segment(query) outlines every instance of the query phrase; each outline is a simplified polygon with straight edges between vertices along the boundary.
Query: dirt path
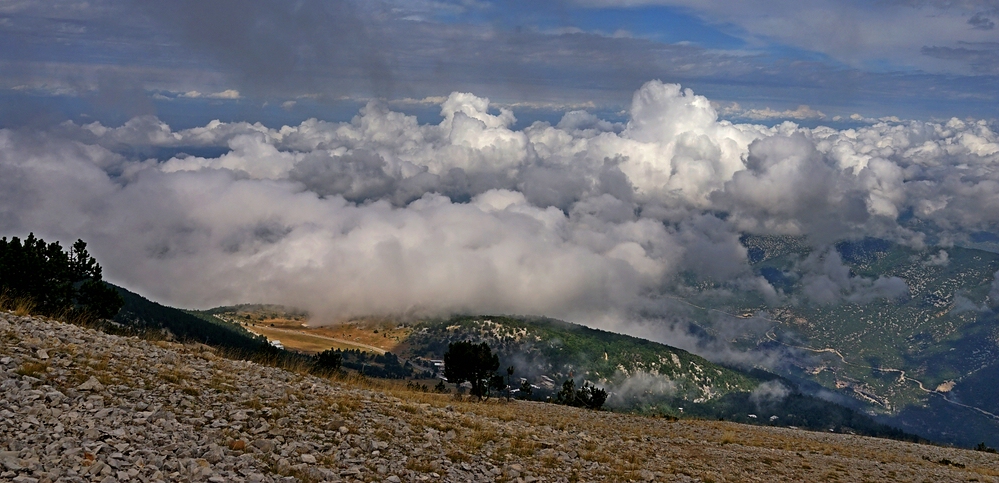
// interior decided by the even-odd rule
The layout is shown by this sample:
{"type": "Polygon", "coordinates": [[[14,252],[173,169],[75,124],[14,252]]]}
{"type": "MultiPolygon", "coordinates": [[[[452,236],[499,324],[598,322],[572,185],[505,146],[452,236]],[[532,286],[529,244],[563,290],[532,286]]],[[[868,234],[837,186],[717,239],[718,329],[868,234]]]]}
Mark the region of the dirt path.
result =
{"type": "MultiPolygon", "coordinates": [[[[385,354],[387,350],[378,347],[354,341],[315,334],[311,332],[270,327],[265,330],[269,331],[286,333],[298,335],[303,335],[329,341],[353,346],[373,351],[379,354],[385,354]]],[[[253,326],[245,326],[246,329],[258,335],[264,335],[255,332],[253,326]]]]}

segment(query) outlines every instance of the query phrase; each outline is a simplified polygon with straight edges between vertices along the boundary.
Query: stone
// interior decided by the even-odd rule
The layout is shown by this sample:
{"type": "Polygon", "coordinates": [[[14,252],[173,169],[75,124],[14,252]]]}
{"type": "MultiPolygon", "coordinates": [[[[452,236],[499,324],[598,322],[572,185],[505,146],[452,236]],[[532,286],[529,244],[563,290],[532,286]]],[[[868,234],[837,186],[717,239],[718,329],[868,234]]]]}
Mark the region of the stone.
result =
{"type": "Polygon", "coordinates": [[[88,380],[81,384],[76,387],[77,390],[88,391],[104,391],[104,386],[95,376],[91,376],[88,380]]]}
{"type": "Polygon", "coordinates": [[[223,449],[217,445],[211,445],[207,452],[204,453],[202,457],[207,461],[213,464],[217,463],[223,460],[225,455],[223,449]]]}
{"type": "Polygon", "coordinates": [[[252,442],[252,446],[256,447],[258,449],[262,452],[267,453],[274,453],[276,446],[275,440],[265,439],[257,439],[252,442]]]}
{"type": "Polygon", "coordinates": [[[24,467],[18,457],[18,451],[0,451],[0,465],[10,471],[21,471],[24,467]]]}

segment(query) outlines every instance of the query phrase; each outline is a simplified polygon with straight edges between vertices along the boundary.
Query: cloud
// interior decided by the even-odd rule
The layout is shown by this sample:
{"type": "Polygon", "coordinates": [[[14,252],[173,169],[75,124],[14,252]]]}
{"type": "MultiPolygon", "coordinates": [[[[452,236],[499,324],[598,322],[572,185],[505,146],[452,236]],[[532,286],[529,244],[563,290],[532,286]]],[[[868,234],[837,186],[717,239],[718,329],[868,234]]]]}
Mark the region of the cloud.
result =
{"type": "Polygon", "coordinates": [[[936,255],[931,255],[924,263],[925,265],[930,266],[947,266],[949,263],[949,256],[947,251],[941,249],[936,255]]]}
{"type": "Polygon", "coordinates": [[[232,100],[242,98],[238,90],[228,89],[223,91],[215,93],[210,94],[206,97],[217,99],[228,99],[232,100]]]}
{"type": "Polygon", "coordinates": [[[645,5],[658,5],[682,8],[731,35],[742,39],[751,46],[781,45],[823,54],[847,65],[863,68],[876,63],[889,65],[892,70],[901,71],[916,68],[931,72],[967,73],[960,65],[935,62],[922,54],[921,48],[926,45],[950,47],[962,42],[995,41],[992,18],[995,6],[990,2],[891,1],[859,3],[828,0],[800,1],[781,0],[773,1],[754,0],[735,3],[723,0],[584,0],[577,3],[594,7],[631,7],[645,5]]]}
{"type": "Polygon", "coordinates": [[[961,61],[968,64],[975,73],[984,74],[994,74],[999,72],[999,42],[958,42],[956,47],[942,46],[925,46],[919,51],[925,56],[937,59],[955,61],[961,61]]]}
{"type": "MultiPolygon", "coordinates": [[[[748,109],[746,120],[819,119],[825,113],[842,115],[859,104],[876,119],[888,114],[915,116],[968,115],[991,116],[995,81],[986,74],[994,71],[995,30],[981,30],[967,24],[970,18],[993,19],[992,9],[982,4],[815,2],[693,2],[687,1],[522,3],[505,10],[468,2],[323,1],[275,2],[267,0],[198,2],[185,0],[167,6],[141,1],[27,0],[8,6],[0,30],[3,42],[27,47],[0,52],[0,90],[26,85],[30,91],[72,93],[71,99],[38,99],[21,92],[20,103],[0,113],[8,125],[52,123],[86,114],[112,123],[141,114],[173,114],[176,107],[157,106],[167,92],[211,94],[233,89],[257,104],[307,96],[323,107],[336,107],[339,99],[384,99],[394,106],[419,106],[453,91],[477,92],[510,109],[550,112],[577,109],[620,110],[636,86],[658,75],[721,99],[775,108],[748,109]],[[662,40],[661,29],[625,35],[617,16],[585,11],[579,7],[617,8],[652,3],[663,5],[662,17],[699,17],[696,35],[735,44],[709,49],[695,39],[662,40]],[[597,28],[572,29],[580,17],[599,17],[597,28]],[[814,106],[808,109],[785,108],[791,95],[795,104],[814,106]]],[[[244,107],[240,115],[262,119],[274,112],[244,107]]]]}
{"type": "Polygon", "coordinates": [[[632,408],[643,404],[662,400],[675,395],[679,389],[676,383],[664,376],[643,371],[636,371],[619,380],[615,380],[609,383],[606,388],[611,394],[607,401],[607,406],[624,409],[632,408]]]}
{"type": "Polygon", "coordinates": [[[791,390],[779,381],[775,380],[771,380],[760,384],[751,393],[749,399],[756,405],[758,409],[762,406],[781,401],[791,393],[791,390]]]}
{"type": "MultiPolygon", "coordinates": [[[[266,92],[280,86],[287,92],[318,87],[318,72],[335,70],[361,78],[378,93],[389,93],[392,84],[391,62],[381,41],[382,36],[372,34],[368,15],[354,2],[342,0],[324,2],[309,0],[288,4],[263,0],[239,1],[225,0],[208,3],[183,0],[167,7],[146,2],[132,2],[131,7],[193,52],[208,56],[241,86],[259,92],[266,92]]],[[[234,98],[229,91],[223,91],[224,98],[234,98]]]]}
{"type": "Polygon", "coordinates": [[[959,294],[955,294],[954,299],[954,303],[949,313],[954,314],[959,314],[967,312],[988,312],[989,308],[987,304],[983,303],[981,304],[977,304],[968,298],[959,294]]]}
{"type": "Polygon", "coordinates": [[[743,119],[757,121],[776,119],[791,119],[798,120],[825,119],[826,115],[821,111],[813,109],[809,106],[805,105],[801,105],[793,110],[788,109],[781,111],[774,110],[768,107],[761,109],[743,109],[738,103],[734,103],[724,107],[721,112],[724,116],[735,119],[743,119]]]}
{"type": "Polygon", "coordinates": [[[909,288],[903,280],[897,277],[880,277],[872,279],[851,275],[849,266],[844,265],[838,252],[831,248],[823,252],[813,253],[801,263],[803,293],[808,299],[819,304],[829,304],[839,302],[844,300],[851,303],[866,304],[878,299],[895,299],[909,294],[909,288]]]}
{"type": "Polygon", "coordinates": [[[969,19],[967,23],[976,29],[981,30],[991,30],[995,28],[995,22],[990,18],[983,12],[977,12],[969,19]]]}
{"type": "MultiPolygon", "coordinates": [[[[905,296],[909,288],[897,277],[857,277],[829,245],[844,238],[879,237],[920,249],[931,239],[961,240],[999,225],[999,138],[986,121],[882,122],[842,131],[826,127],[805,128],[787,122],[773,127],[722,121],[709,99],[677,86],[652,80],[634,94],[627,122],[611,122],[582,111],[567,112],[558,123],[538,122],[518,129],[515,114],[483,97],[457,91],[439,100],[441,122],[423,123],[380,102],[370,102],[349,122],[308,121],[284,127],[214,121],[191,129],[174,129],[154,116],[138,116],[119,126],[66,122],[49,129],[0,129],[0,234],[24,236],[30,230],[46,239],[87,240],[109,279],[161,301],[185,307],[203,307],[242,302],[272,302],[306,308],[324,322],[350,316],[463,312],[547,315],[650,337],[722,360],[769,367],[794,354],[746,354],[729,348],[729,340],[768,328],[765,319],[719,319],[717,339],[694,332],[683,314],[692,309],[671,298],[671,290],[687,279],[712,286],[719,298],[748,289],[772,301],[787,296],[754,274],[739,238],[744,234],[803,234],[814,248],[794,269],[804,303],[862,303],[905,296]]],[[[930,263],[944,263],[944,252],[923,256],[930,263]]]]}
{"type": "Polygon", "coordinates": [[[228,99],[232,100],[241,98],[239,91],[232,89],[228,89],[223,91],[214,93],[206,94],[196,91],[190,91],[180,94],[179,97],[190,98],[197,98],[224,99],[228,99]]]}

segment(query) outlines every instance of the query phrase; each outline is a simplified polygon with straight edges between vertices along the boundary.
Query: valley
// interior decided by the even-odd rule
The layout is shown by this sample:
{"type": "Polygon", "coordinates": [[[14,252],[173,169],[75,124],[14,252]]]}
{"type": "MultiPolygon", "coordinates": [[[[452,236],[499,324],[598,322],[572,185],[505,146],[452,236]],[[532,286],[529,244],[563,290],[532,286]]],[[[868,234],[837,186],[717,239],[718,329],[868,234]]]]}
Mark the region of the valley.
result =
{"type": "MultiPolygon", "coordinates": [[[[846,300],[825,304],[808,300],[799,267],[812,253],[803,240],[786,237],[743,237],[755,271],[781,290],[784,302],[770,305],[745,294],[722,301],[714,297],[693,296],[694,304],[725,313],[754,313],[766,320],[770,327],[763,335],[738,341],[746,349],[784,353],[785,368],[776,372],[795,380],[817,384],[822,388],[852,397],[863,410],[883,421],[932,438],[969,446],[978,440],[998,444],[999,411],[991,385],[975,383],[976,374],[994,372],[999,363],[999,319],[995,310],[987,306],[987,296],[999,265],[999,254],[962,247],[930,248],[919,251],[873,239],[839,243],[835,248],[852,278],[883,279],[895,277],[904,282],[909,292],[896,298],[874,298],[860,302],[846,300]],[[958,418],[973,420],[959,431],[943,422],[958,418]]],[[[726,323],[701,311],[698,322],[708,328],[726,323]]]]}

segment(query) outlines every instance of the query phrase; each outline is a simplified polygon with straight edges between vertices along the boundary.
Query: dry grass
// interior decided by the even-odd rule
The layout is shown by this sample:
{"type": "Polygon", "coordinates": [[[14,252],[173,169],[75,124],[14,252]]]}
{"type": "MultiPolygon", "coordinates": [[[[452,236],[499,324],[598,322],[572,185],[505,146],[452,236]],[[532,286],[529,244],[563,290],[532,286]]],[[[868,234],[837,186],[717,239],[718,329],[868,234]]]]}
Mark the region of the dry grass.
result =
{"type": "Polygon", "coordinates": [[[36,306],[35,302],[28,298],[19,298],[14,300],[13,305],[13,311],[15,315],[20,316],[27,316],[33,314],[35,310],[36,306]]]}
{"type": "Polygon", "coordinates": [[[509,440],[510,453],[520,457],[533,457],[540,446],[537,442],[521,437],[514,437],[509,440]]]}
{"type": "Polygon", "coordinates": [[[210,379],[208,387],[219,392],[233,392],[237,391],[236,383],[237,384],[235,377],[229,373],[217,369],[210,379]]]}
{"type": "Polygon", "coordinates": [[[30,297],[15,296],[5,289],[0,294],[0,310],[4,310],[12,312],[18,316],[24,316],[33,315],[37,305],[30,297]]]}
{"type": "Polygon", "coordinates": [[[415,471],[421,473],[428,473],[432,472],[435,468],[431,463],[421,459],[415,458],[409,458],[406,463],[406,468],[412,471],[415,471]]]}
{"type": "Polygon", "coordinates": [[[471,456],[461,450],[455,449],[446,450],[445,454],[453,463],[469,462],[472,460],[471,456]]]}
{"type": "Polygon", "coordinates": [[[49,368],[49,364],[46,362],[24,362],[15,372],[20,375],[37,378],[39,378],[47,372],[49,368]]]}
{"type": "Polygon", "coordinates": [[[335,324],[327,324],[322,321],[308,321],[299,314],[280,314],[269,308],[256,311],[242,311],[224,314],[224,318],[243,324],[246,329],[272,340],[280,340],[286,348],[311,353],[320,352],[327,349],[355,349],[374,352],[397,351],[399,344],[413,331],[409,326],[400,325],[396,320],[382,319],[365,319],[335,324]]]}
{"type": "Polygon", "coordinates": [[[248,328],[253,332],[264,336],[271,340],[280,340],[283,346],[287,349],[312,354],[318,353],[330,349],[357,349],[357,346],[339,342],[297,331],[291,332],[284,330],[279,330],[266,327],[256,326],[248,328]]]}
{"type": "Polygon", "coordinates": [[[175,365],[170,367],[161,367],[157,373],[160,379],[174,385],[183,385],[189,377],[189,373],[183,366],[175,365]]]}

